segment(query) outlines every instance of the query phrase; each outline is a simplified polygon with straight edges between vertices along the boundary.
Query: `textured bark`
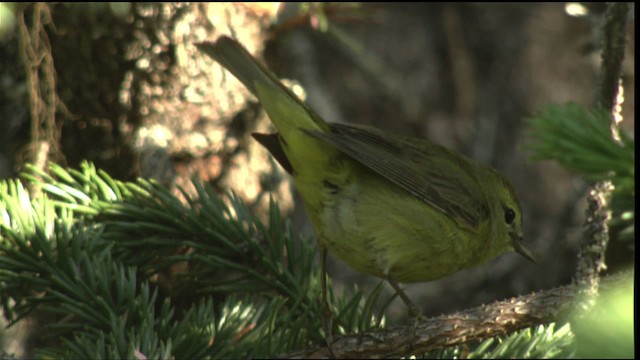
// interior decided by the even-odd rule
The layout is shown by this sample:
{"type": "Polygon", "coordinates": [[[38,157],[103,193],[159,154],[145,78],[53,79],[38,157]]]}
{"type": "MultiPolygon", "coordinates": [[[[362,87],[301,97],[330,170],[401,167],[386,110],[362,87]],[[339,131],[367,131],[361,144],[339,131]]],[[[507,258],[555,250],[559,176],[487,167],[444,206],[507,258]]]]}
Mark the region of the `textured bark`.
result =
{"type": "MultiPolygon", "coordinates": [[[[522,329],[552,322],[564,323],[576,310],[577,305],[581,303],[584,295],[578,285],[569,285],[485,305],[447,315],[443,315],[420,321],[413,329],[412,325],[350,335],[336,339],[331,348],[323,347],[296,352],[281,356],[285,358],[378,358],[406,357],[452,346],[458,346],[482,341],[493,337],[512,333],[522,329]]],[[[603,279],[603,287],[611,288],[628,280],[634,274],[625,273],[603,279]]]]}
{"type": "Polygon", "coordinates": [[[219,67],[201,55],[191,43],[233,31],[253,52],[259,51],[264,43],[266,18],[263,13],[239,4],[132,3],[130,8],[119,16],[105,4],[82,6],[63,4],[55,5],[52,12],[56,29],[52,34],[52,48],[59,80],[59,94],[72,116],[63,116],[62,140],[63,150],[71,166],[87,158],[118,178],[154,178],[168,185],[179,186],[191,191],[190,178],[208,182],[221,191],[233,190],[250,203],[254,203],[263,211],[268,201],[267,190],[272,191],[285,208],[291,203],[286,181],[279,179],[277,166],[268,162],[268,157],[248,135],[257,129],[264,129],[268,122],[250,101],[249,95],[236,81],[226,77],[219,67]],[[276,179],[269,188],[265,179],[276,179]]]}

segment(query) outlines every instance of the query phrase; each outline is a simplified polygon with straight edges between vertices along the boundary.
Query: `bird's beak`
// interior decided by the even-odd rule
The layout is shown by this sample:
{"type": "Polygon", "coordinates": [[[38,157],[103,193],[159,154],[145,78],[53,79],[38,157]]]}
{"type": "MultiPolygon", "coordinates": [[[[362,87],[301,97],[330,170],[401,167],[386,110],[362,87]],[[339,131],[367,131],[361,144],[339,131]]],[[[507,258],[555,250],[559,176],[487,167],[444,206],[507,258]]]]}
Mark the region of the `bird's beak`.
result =
{"type": "Polygon", "coordinates": [[[522,239],[522,236],[512,237],[512,245],[516,252],[523,256],[529,260],[536,264],[538,264],[538,262],[535,256],[521,243],[522,239]]]}

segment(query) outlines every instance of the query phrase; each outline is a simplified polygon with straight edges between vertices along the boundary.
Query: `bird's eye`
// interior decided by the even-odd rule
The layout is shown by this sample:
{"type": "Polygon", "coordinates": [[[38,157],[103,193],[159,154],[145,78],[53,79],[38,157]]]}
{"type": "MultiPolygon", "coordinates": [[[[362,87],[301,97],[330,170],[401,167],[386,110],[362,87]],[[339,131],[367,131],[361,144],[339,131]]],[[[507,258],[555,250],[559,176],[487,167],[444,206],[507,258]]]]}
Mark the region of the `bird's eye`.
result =
{"type": "Polygon", "coordinates": [[[516,215],[515,211],[509,208],[508,207],[505,211],[504,216],[505,214],[505,222],[509,225],[511,225],[514,221],[516,217],[516,215]]]}

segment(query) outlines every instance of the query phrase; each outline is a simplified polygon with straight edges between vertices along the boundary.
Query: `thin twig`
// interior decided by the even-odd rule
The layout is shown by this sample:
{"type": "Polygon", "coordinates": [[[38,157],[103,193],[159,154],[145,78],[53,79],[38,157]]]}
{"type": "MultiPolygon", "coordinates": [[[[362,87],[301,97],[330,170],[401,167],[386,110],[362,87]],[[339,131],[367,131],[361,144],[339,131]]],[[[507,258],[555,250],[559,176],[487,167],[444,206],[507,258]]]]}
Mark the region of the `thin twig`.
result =
{"type": "Polygon", "coordinates": [[[45,3],[35,3],[21,9],[17,17],[18,21],[20,55],[24,64],[29,96],[29,103],[31,118],[31,140],[27,152],[26,162],[31,162],[43,170],[50,159],[59,160],[63,157],[59,147],[60,129],[56,124],[55,113],[59,102],[56,91],[56,85],[55,72],[51,50],[51,46],[44,26],[52,26],[52,22],[49,5],[45,3]],[[32,20],[28,26],[25,18],[26,12],[29,7],[32,20]]]}
{"type": "MultiPolygon", "coordinates": [[[[581,286],[586,295],[583,302],[577,308],[585,314],[595,302],[598,291],[600,272],[606,269],[605,254],[609,239],[608,223],[611,218],[610,201],[613,187],[610,181],[603,181],[596,184],[589,193],[588,199],[587,218],[583,233],[583,242],[578,257],[578,265],[576,275],[576,283],[581,286]]],[[[603,42],[601,76],[598,105],[613,113],[615,109],[617,96],[619,91],[621,71],[625,48],[625,32],[627,20],[628,3],[614,3],[609,5],[605,15],[605,21],[602,28],[603,42]]],[[[612,115],[612,138],[619,141],[618,126],[612,115]]]]}
{"type": "Polygon", "coordinates": [[[598,105],[609,110],[613,110],[615,105],[619,89],[619,82],[622,70],[622,65],[624,58],[626,35],[627,16],[630,4],[622,2],[610,4],[605,14],[605,22],[602,29],[603,41],[601,72],[601,81],[599,93],[598,105]]]}

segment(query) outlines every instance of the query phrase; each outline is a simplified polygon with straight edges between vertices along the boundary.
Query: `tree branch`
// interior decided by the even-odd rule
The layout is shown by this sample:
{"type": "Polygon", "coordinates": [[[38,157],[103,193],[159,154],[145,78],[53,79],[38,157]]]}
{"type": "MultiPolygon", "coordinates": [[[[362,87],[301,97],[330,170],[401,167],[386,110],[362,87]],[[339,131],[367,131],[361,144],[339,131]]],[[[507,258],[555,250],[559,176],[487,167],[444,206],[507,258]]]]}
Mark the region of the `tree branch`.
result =
{"type": "MultiPolygon", "coordinates": [[[[349,358],[372,358],[406,356],[479,341],[534,326],[562,320],[572,313],[576,304],[581,301],[581,286],[573,284],[481,306],[453,314],[439,316],[419,322],[414,329],[411,325],[383,330],[369,331],[339,338],[329,347],[325,346],[283,355],[282,358],[324,358],[328,357],[349,358]]],[[[622,282],[630,273],[624,273],[604,278],[601,287],[611,287],[622,282]]]]}

